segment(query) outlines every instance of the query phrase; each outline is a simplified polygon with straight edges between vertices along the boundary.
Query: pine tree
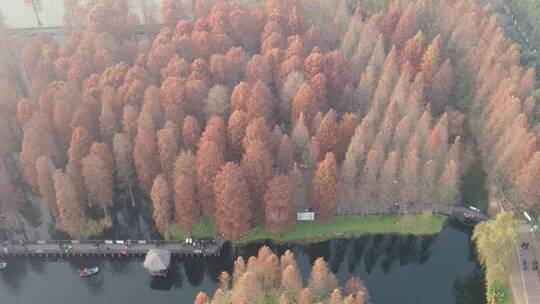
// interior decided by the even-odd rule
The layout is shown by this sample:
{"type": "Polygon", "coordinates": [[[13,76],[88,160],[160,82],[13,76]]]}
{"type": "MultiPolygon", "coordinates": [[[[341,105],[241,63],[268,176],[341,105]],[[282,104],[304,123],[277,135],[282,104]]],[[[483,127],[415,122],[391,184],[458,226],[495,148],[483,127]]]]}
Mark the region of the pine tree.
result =
{"type": "Polygon", "coordinates": [[[127,187],[130,193],[132,204],[134,206],[134,201],[132,191],[132,186],[134,182],[135,178],[135,172],[132,155],[132,149],[131,144],[127,136],[123,133],[117,133],[113,139],[113,152],[116,165],[116,178],[119,183],[120,187],[127,187]]]}
{"type": "Polygon", "coordinates": [[[207,295],[203,292],[199,292],[197,295],[193,304],[209,304],[210,302],[210,300],[207,295]]]}
{"type": "Polygon", "coordinates": [[[191,231],[200,214],[200,208],[196,201],[195,184],[194,177],[191,175],[178,174],[177,172],[176,177],[174,191],[175,199],[174,197],[175,207],[175,219],[185,231],[191,231]]]}
{"type": "Polygon", "coordinates": [[[437,72],[434,76],[431,85],[428,90],[428,97],[433,105],[433,109],[435,113],[442,113],[446,107],[451,105],[452,101],[453,89],[454,82],[453,69],[449,59],[447,59],[441,66],[437,72]]]}
{"type": "Polygon", "coordinates": [[[337,146],[338,142],[338,127],[336,123],[336,112],[332,109],[326,113],[315,135],[316,140],[321,154],[325,154],[329,152],[336,153],[337,146]]]}
{"type": "Polygon", "coordinates": [[[173,122],[167,121],[163,128],[157,132],[158,146],[159,158],[161,167],[164,174],[167,180],[171,185],[175,181],[173,180],[174,164],[176,159],[178,143],[177,137],[175,133],[175,126],[173,122]]]}
{"type": "Polygon", "coordinates": [[[220,116],[224,118],[228,117],[230,113],[230,109],[229,90],[227,86],[221,85],[214,85],[209,91],[204,110],[207,119],[215,115],[220,116]]]}
{"type": "Polygon", "coordinates": [[[89,133],[85,128],[79,127],[73,130],[71,144],[68,153],[69,160],[66,167],[66,171],[75,187],[80,203],[85,204],[86,198],[86,194],[82,172],[82,160],[84,156],[88,154],[91,148],[92,138],[89,133]]]}
{"type": "Polygon", "coordinates": [[[391,43],[399,49],[401,49],[407,40],[413,36],[416,30],[415,19],[415,14],[412,7],[410,5],[401,16],[392,35],[391,39],[391,43]]]}
{"type": "MultiPolygon", "coordinates": [[[[47,121],[47,117],[41,113],[37,112],[33,116],[31,120],[24,126],[24,135],[22,140],[22,144],[20,158],[23,176],[25,181],[31,186],[33,191],[38,192],[38,188],[36,176],[36,161],[39,156],[44,155],[50,157],[56,156],[55,155],[54,139],[51,132],[51,125],[50,121],[47,121]]],[[[3,139],[8,140],[1,143],[9,148],[10,142],[13,142],[13,137],[11,136],[6,123],[2,131],[3,139]]],[[[5,149],[8,151],[12,149],[5,149]]]]}
{"type": "Polygon", "coordinates": [[[311,80],[314,76],[322,72],[324,72],[324,56],[321,54],[317,52],[313,52],[308,56],[307,56],[304,62],[304,75],[307,80],[311,80]]]}
{"type": "Polygon", "coordinates": [[[399,155],[396,151],[392,151],[389,155],[384,164],[381,171],[380,176],[380,187],[381,191],[379,195],[380,203],[381,205],[386,207],[395,202],[398,195],[398,190],[397,172],[399,164],[399,155]]]}
{"type": "Polygon", "coordinates": [[[185,117],[182,128],[183,148],[189,150],[194,150],[196,146],[199,141],[201,134],[201,129],[198,122],[195,117],[189,115],[185,117]]]}
{"type": "Polygon", "coordinates": [[[317,97],[315,92],[309,84],[305,84],[301,86],[293,100],[292,111],[291,123],[293,124],[297,123],[301,113],[302,113],[306,122],[311,122],[319,110],[319,106],[317,101],[317,97]]]}
{"type": "Polygon", "coordinates": [[[142,112],[139,117],[137,122],[138,126],[137,133],[134,143],[133,152],[134,163],[140,188],[147,193],[150,193],[153,181],[159,172],[160,167],[159,160],[156,156],[158,153],[157,137],[153,120],[150,114],[146,112],[142,112]]]}
{"type": "Polygon", "coordinates": [[[327,264],[324,259],[319,257],[315,261],[310,275],[308,288],[311,290],[314,298],[321,298],[325,297],[333,290],[337,287],[337,279],[334,274],[329,271],[327,264]]]}
{"type": "Polygon", "coordinates": [[[293,168],[290,172],[289,176],[291,183],[292,189],[292,193],[293,201],[295,205],[295,209],[298,210],[305,209],[307,206],[307,188],[306,181],[302,173],[298,167],[296,162],[293,168]]]}
{"type": "Polygon", "coordinates": [[[139,115],[139,110],[134,106],[130,105],[126,105],[123,110],[122,117],[122,128],[123,132],[133,144],[135,137],[135,136],[137,132],[137,122],[139,115]]]}
{"type": "Polygon", "coordinates": [[[261,284],[254,274],[246,271],[240,278],[237,282],[235,287],[231,295],[231,299],[233,303],[263,303],[264,293],[261,284]]]}
{"type": "Polygon", "coordinates": [[[338,173],[336,161],[333,153],[326,153],[324,160],[319,165],[313,181],[315,188],[315,207],[321,218],[326,221],[332,218],[335,204],[336,204],[336,199],[338,179],[338,173]]]}
{"type": "Polygon", "coordinates": [[[282,173],[288,173],[293,167],[294,162],[293,158],[293,154],[291,141],[287,135],[283,135],[280,142],[276,159],[276,163],[278,171],[282,173]]]}
{"type": "Polygon", "coordinates": [[[215,211],[214,200],[214,192],[213,187],[214,183],[214,179],[223,164],[225,163],[223,155],[216,143],[212,141],[204,141],[200,146],[197,152],[196,157],[197,185],[198,192],[197,192],[199,204],[201,205],[202,213],[205,218],[212,219],[215,211]]]}
{"type": "Polygon", "coordinates": [[[226,139],[225,135],[226,131],[224,123],[223,118],[219,116],[214,116],[209,119],[206,125],[205,129],[201,136],[200,140],[198,144],[200,149],[203,143],[209,141],[213,141],[217,146],[221,154],[224,155],[226,147],[226,139]]]}
{"type": "Polygon", "coordinates": [[[251,120],[262,116],[265,120],[270,121],[274,114],[275,106],[275,101],[271,91],[268,85],[262,81],[257,80],[254,84],[246,106],[248,116],[251,120]]]}
{"type": "Polygon", "coordinates": [[[537,151],[530,160],[523,168],[517,179],[517,188],[520,194],[523,201],[528,205],[533,205],[540,200],[540,191],[538,186],[540,174],[540,152],[537,151]]]}
{"type": "Polygon", "coordinates": [[[413,37],[406,41],[404,47],[401,49],[399,63],[400,67],[402,67],[408,62],[411,67],[412,72],[417,71],[420,66],[420,61],[421,63],[422,56],[424,49],[424,34],[420,31],[413,37]]]}
{"type": "Polygon", "coordinates": [[[114,89],[110,87],[106,87],[103,92],[101,96],[106,95],[102,98],[102,102],[101,113],[99,119],[100,130],[103,138],[107,143],[111,143],[114,136],[119,130],[119,118],[117,113],[115,110],[113,102],[115,97],[115,93],[114,89]]]}
{"type": "Polygon", "coordinates": [[[280,117],[281,121],[286,122],[290,122],[293,100],[300,88],[304,82],[304,77],[302,73],[296,70],[288,74],[281,89],[281,102],[279,106],[280,117]]]}
{"type": "Polygon", "coordinates": [[[244,111],[240,110],[236,110],[230,115],[227,128],[227,143],[230,155],[232,159],[240,159],[243,151],[243,147],[242,143],[245,136],[246,129],[248,124],[248,119],[247,115],[244,111]]]}
{"type": "Polygon", "coordinates": [[[277,174],[269,181],[264,198],[266,223],[269,230],[278,233],[291,226],[294,221],[294,208],[292,200],[292,191],[289,177],[285,175],[277,174]]]}
{"type": "Polygon", "coordinates": [[[245,82],[240,82],[234,89],[232,92],[231,97],[231,111],[242,110],[247,112],[247,108],[248,100],[251,94],[251,92],[249,84],[245,82]]]}
{"type": "Polygon", "coordinates": [[[427,155],[434,160],[437,164],[441,164],[445,160],[446,154],[448,150],[448,136],[447,131],[448,117],[446,112],[439,120],[433,129],[427,143],[427,155]]]}
{"type": "Polygon", "coordinates": [[[282,278],[281,285],[284,291],[291,297],[295,296],[301,291],[302,287],[302,278],[299,271],[295,265],[288,265],[283,269],[282,274],[282,278]]]}
{"type": "Polygon", "coordinates": [[[91,147],[90,152],[90,154],[93,154],[100,158],[104,163],[106,167],[107,171],[107,174],[111,176],[113,184],[115,182],[114,179],[115,168],[116,166],[114,160],[113,155],[108,145],[102,142],[94,142],[91,147]]]}
{"type": "MultiPolygon", "coordinates": [[[[239,166],[231,162],[225,164],[215,178],[214,189],[216,200],[216,211],[215,218],[218,229],[229,239],[236,239],[249,230],[252,226],[255,214],[253,210],[253,206],[249,195],[247,183],[239,166]]],[[[236,282],[235,287],[243,283],[243,276],[236,282]]],[[[235,272],[235,279],[237,274],[235,272]]]]}
{"type": "Polygon", "coordinates": [[[265,146],[263,142],[259,140],[253,140],[248,143],[245,148],[245,152],[243,156],[240,164],[246,178],[250,194],[254,202],[254,206],[253,210],[256,215],[260,215],[264,210],[262,204],[264,195],[268,182],[272,178],[274,161],[270,151],[265,146]]]}
{"type": "Polygon", "coordinates": [[[153,204],[154,210],[153,217],[159,232],[163,235],[167,232],[170,226],[173,217],[172,211],[171,196],[169,187],[164,176],[160,173],[154,180],[150,195],[153,204]]]}
{"type": "Polygon", "coordinates": [[[53,175],[56,168],[54,164],[50,158],[43,155],[37,158],[36,164],[36,168],[37,180],[39,191],[43,199],[43,202],[48,211],[54,216],[58,216],[58,209],[56,203],[53,175]]]}
{"type": "Polygon", "coordinates": [[[267,85],[271,84],[272,77],[271,68],[270,64],[267,59],[263,56],[259,55],[254,55],[251,59],[246,65],[245,73],[248,83],[254,84],[258,81],[260,81],[267,85]]]}
{"type": "Polygon", "coordinates": [[[417,144],[418,140],[413,137],[411,137],[400,172],[400,178],[399,182],[401,195],[401,199],[405,202],[414,202],[418,201],[419,189],[419,158],[417,148],[417,144]]]}
{"type": "Polygon", "coordinates": [[[245,130],[245,134],[242,143],[244,150],[246,150],[246,148],[252,141],[257,140],[262,142],[267,150],[271,152],[272,144],[272,137],[271,132],[268,126],[263,118],[258,118],[256,119],[252,119],[247,126],[245,130]]]}
{"type": "Polygon", "coordinates": [[[291,137],[293,148],[293,153],[294,159],[298,162],[302,162],[302,157],[305,153],[306,150],[309,143],[309,132],[306,126],[303,114],[300,114],[299,118],[294,127],[292,133],[291,137]]]}
{"type": "Polygon", "coordinates": [[[88,199],[91,204],[96,204],[105,210],[112,205],[112,192],[113,184],[111,171],[103,160],[94,153],[91,153],[82,159],[82,175],[84,178],[84,182],[88,199]]]}
{"type": "Polygon", "coordinates": [[[420,69],[422,72],[425,80],[428,85],[434,81],[434,77],[438,70],[439,69],[441,36],[435,37],[428,46],[424,54],[420,65],[420,69]]]}
{"type": "Polygon", "coordinates": [[[457,164],[454,160],[450,160],[445,166],[441,176],[438,188],[439,196],[439,200],[441,204],[452,204],[456,201],[459,191],[459,186],[460,180],[459,169],[457,164]]]}
{"type": "Polygon", "coordinates": [[[60,224],[63,230],[67,232],[75,239],[83,239],[87,236],[85,228],[85,214],[78,200],[79,200],[75,187],[69,176],[61,171],[60,169],[56,169],[53,176],[56,196],[56,201],[58,208],[60,224]]]}

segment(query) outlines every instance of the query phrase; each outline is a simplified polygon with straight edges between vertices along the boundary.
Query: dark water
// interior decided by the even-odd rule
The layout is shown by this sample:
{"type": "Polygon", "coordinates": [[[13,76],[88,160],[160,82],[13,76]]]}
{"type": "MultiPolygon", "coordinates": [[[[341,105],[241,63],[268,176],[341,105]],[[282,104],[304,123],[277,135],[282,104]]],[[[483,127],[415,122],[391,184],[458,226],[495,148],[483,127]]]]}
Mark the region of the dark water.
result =
{"type": "MultiPolygon", "coordinates": [[[[448,225],[437,237],[425,237],[382,235],[336,240],[307,245],[270,245],[278,254],[288,249],[293,250],[305,279],[309,274],[309,265],[319,256],[324,257],[343,285],[350,276],[357,275],[364,280],[370,292],[373,303],[428,304],[443,304],[447,303],[476,304],[484,303],[483,274],[475,259],[474,248],[469,240],[470,231],[455,225],[448,225]]],[[[203,259],[178,259],[173,263],[169,279],[152,280],[142,267],[142,261],[117,259],[108,260],[88,259],[75,259],[63,261],[45,261],[37,259],[10,259],[8,269],[0,271],[0,303],[13,304],[88,303],[192,303],[194,297],[199,290],[213,293],[217,285],[216,279],[222,270],[230,271],[237,255],[248,256],[255,253],[261,245],[252,245],[242,248],[234,248],[230,245],[225,247],[222,257],[203,259]],[[83,279],[78,277],[77,271],[81,266],[99,265],[103,271],[94,277],[83,279]]]]}

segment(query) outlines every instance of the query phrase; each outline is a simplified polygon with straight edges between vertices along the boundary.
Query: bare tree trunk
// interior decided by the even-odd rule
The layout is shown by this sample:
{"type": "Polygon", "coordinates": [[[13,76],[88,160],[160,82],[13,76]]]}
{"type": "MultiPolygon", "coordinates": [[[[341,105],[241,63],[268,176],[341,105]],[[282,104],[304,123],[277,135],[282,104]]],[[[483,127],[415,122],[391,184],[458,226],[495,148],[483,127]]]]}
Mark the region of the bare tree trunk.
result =
{"type": "Polygon", "coordinates": [[[22,232],[24,236],[25,240],[28,240],[28,237],[25,228],[24,222],[20,217],[19,213],[16,211],[14,212],[15,218],[16,218],[18,223],[20,224],[22,228],[22,232]]]}
{"type": "Polygon", "coordinates": [[[32,8],[35,15],[36,19],[38,23],[38,26],[41,27],[42,25],[42,23],[41,22],[34,3],[33,5],[32,3],[32,8]]]}
{"type": "Polygon", "coordinates": [[[132,207],[135,207],[135,203],[133,195],[132,188],[130,184],[128,184],[128,189],[130,196],[132,207]]]}

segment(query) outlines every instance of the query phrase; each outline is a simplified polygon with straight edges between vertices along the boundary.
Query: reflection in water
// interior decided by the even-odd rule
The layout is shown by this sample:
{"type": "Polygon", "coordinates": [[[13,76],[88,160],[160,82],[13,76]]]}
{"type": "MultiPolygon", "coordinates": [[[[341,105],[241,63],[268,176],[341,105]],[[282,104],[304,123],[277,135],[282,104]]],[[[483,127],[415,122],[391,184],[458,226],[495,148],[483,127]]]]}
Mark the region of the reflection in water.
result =
{"type": "Polygon", "coordinates": [[[483,281],[484,274],[479,270],[474,271],[463,278],[459,278],[455,280],[454,287],[456,298],[455,304],[459,304],[480,303],[485,303],[485,294],[486,290],[483,281]]]}
{"type": "Polygon", "coordinates": [[[13,259],[7,259],[8,267],[0,271],[0,278],[2,279],[2,283],[12,292],[15,294],[19,294],[20,290],[22,286],[21,282],[22,282],[27,273],[27,268],[28,264],[25,261],[13,259]]]}
{"type": "MultiPolygon", "coordinates": [[[[375,303],[401,303],[478,304],[485,303],[484,295],[483,273],[476,261],[474,247],[469,240],[470,228],[452,225],[445,228],[439,236],[427,237],[388,235],[377,235],[351,239],[339,239],[311,244],[274,244],[266,242],[278,255],[289,249],[294,252],[304,279],[309,276],[310,264],[319,256],[324,257],[342,285],[353,275],[359,276],[365,281],[375,303]]],[[[190,303],[198,291],[205,291],[212,294],[218,285],[217,279],[221,271],[231,271],[237,255],[246,258],[257,253],[262,244],[253,244],[238,248],[226,243],[221,256],[209,258],[174,258],[167,278],[151,278],[142,266],[142,259],[69,259],[63,262],[47,262],[36,259],[17,259],[8,261],[8,268],[0,272],[0,299],[6,303],[30,303],[39,302],[44,304],[77,302],[78,304],[101,303],[105,298],[107,303],[132,303],[165,302],[173,298],[181,299],[181,303],[190,303]],[[98,275],[84,279],[78,277],[78,269],[97,264],[102,270],[98,275]]]]}

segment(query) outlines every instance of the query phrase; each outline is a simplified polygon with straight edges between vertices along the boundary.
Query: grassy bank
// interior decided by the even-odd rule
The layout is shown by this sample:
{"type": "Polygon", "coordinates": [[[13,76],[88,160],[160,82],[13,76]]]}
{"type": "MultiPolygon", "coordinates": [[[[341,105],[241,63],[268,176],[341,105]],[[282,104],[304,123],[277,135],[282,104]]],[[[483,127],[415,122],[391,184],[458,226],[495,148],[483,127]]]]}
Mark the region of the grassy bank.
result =
{"type": "Polygon", "coordinates": [[[347,216],[341,217],[337,217],[328,223],[314,222],[297,222],[294,226],[279,234],[273,233],[262,227],[236,241],[235,244],[239,245],[243,245],[251,242],[263,240],[270,240],[278,242],[313,242],[325,240],[333,238],[344,238],[355,237],[370,234],[384,234],[388,233],[426,235],[438,234],[442,229],[447,218],[445,215],[434,215],[427,213],[419,215],[404,215],[400,216],[392,215],[347,216]]]}
{"type": "Polygon", "coordinates": [[[487,282],[487,289],[486,296],[488,304],[512,304],[514,303],[511,292],[511,289],[508,282],[500,283],[487,282]]]}
{"type": "Polygon", "coordinates": [[[195,224],[192,234],[190,235],[181,229],[181,227],[177,224],[172,225],[168,232],[166,233],[165,238],[175,240],[184,240],[188,237],[192,236],[190,237],[197,239],[212,238],[217,235],[217,230],[214,225],[214,224],[208,221],[200,221],[195,224]]]}

